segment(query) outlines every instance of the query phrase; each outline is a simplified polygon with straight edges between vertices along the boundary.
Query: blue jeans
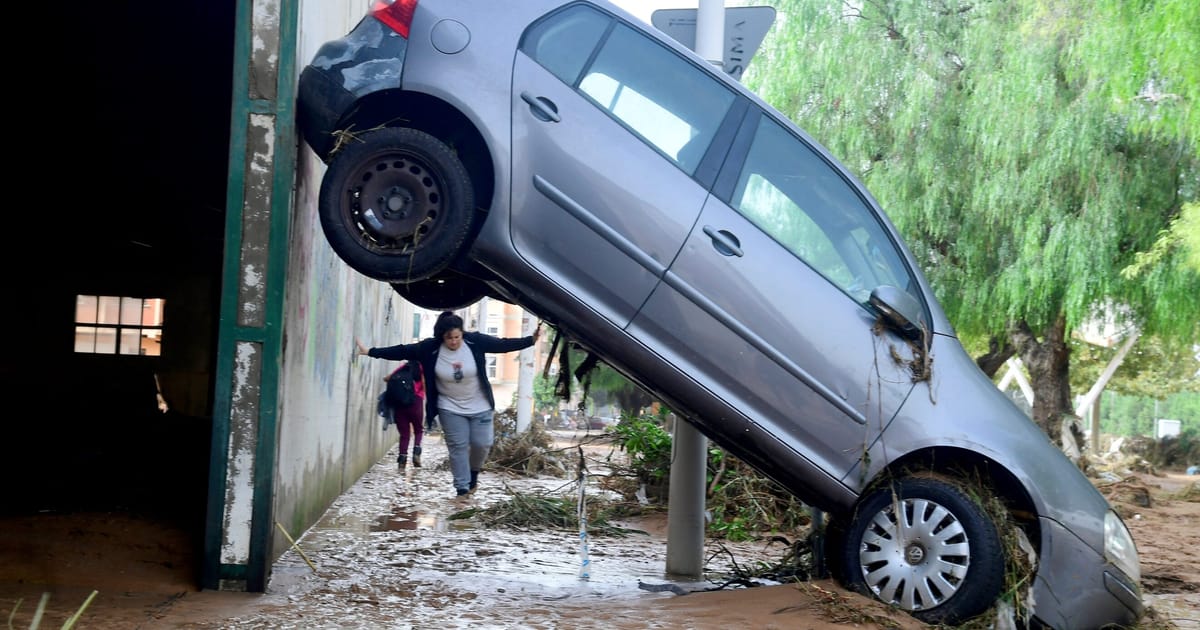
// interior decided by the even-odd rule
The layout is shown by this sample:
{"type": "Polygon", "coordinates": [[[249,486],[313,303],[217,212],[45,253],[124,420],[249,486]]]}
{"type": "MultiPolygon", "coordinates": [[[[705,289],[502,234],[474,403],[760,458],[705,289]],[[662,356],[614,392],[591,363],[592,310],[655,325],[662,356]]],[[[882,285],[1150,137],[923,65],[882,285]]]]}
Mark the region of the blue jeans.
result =
{"type": "Polygon", "coordinates": [[[471,479],[471,471],[480,471],[488,456],[494,440],[494,409],[466,416],[440,409],[438,415],[443,433],[443,438],[448,450],[450,466],[455,490],[468,490],[471,479]]]}

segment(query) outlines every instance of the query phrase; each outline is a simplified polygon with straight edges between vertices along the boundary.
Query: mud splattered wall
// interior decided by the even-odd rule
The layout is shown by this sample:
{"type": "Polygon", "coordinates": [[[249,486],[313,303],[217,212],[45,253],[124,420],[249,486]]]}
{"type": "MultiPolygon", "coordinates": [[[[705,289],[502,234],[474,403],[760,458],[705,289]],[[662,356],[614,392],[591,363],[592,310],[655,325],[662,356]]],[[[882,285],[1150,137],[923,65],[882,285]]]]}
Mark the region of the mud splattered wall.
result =
{"type": "MultiPolygon", "coordinates": [[[[401,299],[389,285],[360,276],[341,261],[326,243],[317,214],[317,198],[325,166],[305,145],[293,138],[296,145],[294,192],[290,213],[282,340],[280,352],[276,466],[273,481],[272,518],[295,538],[316,522],[334,500],[374,464],[396,441],[397,431],[384,432],[374,404],[391,363],[356,356],[354,342],[356,336],[369,346],[402,342],[400,322],[412,322],[414,307],[401,299]]],[[[293,73],[298,71],[322,43],[342,35],[361,19],[368,6],[359,1],[324,1],[299,4],[293,73]]],[[[268,563],[288,549],[290,543],[280,534],[271,538],[268,563]]]]}
{"type": "MultiPolygon", "coordinates": [[[[316,195],[324,167],[306,147],[298,156],[300,166],[290,245],[280,401],[278,470],[276,475],[274,509],[278,522],[295,538],[320,517],[328,506],[374,464],[396,442],[397,431],[384,432],[374,404],[391,363],[357,356],[353,340],[356,336],[369,346],[399,343],[400,321],[412,321],[413,307],[402,300],[389,285],[363,277],[343,263],[326,243],[316,212],[316,195]]],[[[285,552],[290,543],[280,535],[272,544],[272,556],[285,552]]]]}

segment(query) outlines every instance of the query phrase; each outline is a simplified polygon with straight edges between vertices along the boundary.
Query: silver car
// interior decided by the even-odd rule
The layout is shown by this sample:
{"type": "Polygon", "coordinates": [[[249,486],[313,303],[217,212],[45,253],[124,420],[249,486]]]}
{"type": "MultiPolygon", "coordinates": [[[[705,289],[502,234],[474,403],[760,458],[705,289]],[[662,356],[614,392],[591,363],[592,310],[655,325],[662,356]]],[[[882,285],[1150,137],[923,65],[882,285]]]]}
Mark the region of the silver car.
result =
{"type": "Polygon", "coordinates": [[[455,308],[489,295],[522,305],[678,410],[712,440],[830,516],[827,554],[841,582],[932,623],[955,624],[988,610],[1014,585],[1028,624],[1075,629],[1132,625],[1143,613],[1137,552],[1126,526],[1085,476],[977,367],[961,345],[897,231],[865,187],[814,139],[741,85],[663,34],[603,0],[401,0],[379,3],[347,36],[324,45],[299,78],[298,125],[307,143],[326,164],[318,208],[326,239],[345,263],[426,308],[455,308]],[[1035,563],[1028,583],[1006,586],[1006,564],[1035,563]],[[1028,558],[1008,541],[1024,536],[1034,552],[1028,558]]]}

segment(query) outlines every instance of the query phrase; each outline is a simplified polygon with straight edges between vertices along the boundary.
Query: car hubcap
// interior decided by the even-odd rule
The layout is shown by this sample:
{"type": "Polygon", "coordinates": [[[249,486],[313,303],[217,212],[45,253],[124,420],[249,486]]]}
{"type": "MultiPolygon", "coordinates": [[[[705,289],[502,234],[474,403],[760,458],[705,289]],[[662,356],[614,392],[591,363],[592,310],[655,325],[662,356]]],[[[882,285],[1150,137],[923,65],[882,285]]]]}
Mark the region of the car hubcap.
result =
{"type": "Polygon", "coordinates": [[[880,599],[909,611],[921,610],[935,607],[955,594],[967,574],[970,556],[970,546],[962,525],[954,515],[938,504],[925,499],[904,499],[877,513],[863,535],[859,556],[862,573],[867,584],[880,599]]]}
{"type": "Polygon", "coordinates": [[[429,233],[437,219],[443,197],[439,182],[424,164],[408,155],[389,154],[366,162],[347,190],[346,216],[372,246],[378,249],[409,251],[419,246],[423,236],[429,233]]]}

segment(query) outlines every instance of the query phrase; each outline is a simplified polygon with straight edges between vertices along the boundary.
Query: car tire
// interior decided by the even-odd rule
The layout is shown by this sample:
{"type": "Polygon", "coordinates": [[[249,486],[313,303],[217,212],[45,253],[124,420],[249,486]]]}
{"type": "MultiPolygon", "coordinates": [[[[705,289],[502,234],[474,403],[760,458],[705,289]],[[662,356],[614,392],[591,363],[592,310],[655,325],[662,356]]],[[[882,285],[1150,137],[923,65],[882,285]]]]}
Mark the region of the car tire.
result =
{"type": "Polygon", "coordinates": [[[906,611],[922,621],[931,624],[957,625],[986,611],[994,605],[1001,592],[1004,580],[1005,552],[995,523],[982,506],[959,486],[939,478],[909,477],[893,481],[868,494],[860,503],[855,518],[847,524],[837,568],[850,589],[906,611]],[[901,520],[896,517],[897,510],[904,516],[901,520]]]}
{"type": "Polygon", "coordinates": [[[458,310],[476,303],[481,299],[492,295],[491,289],[482,281],[451,271],[446,271],[426,280],[409,283],[391,283],[392,287],[402,298],[418,307],[431,310],[458,310]]]}
{"type": "Polygon", "coordinates": [[[332,249],[349,266],[364,275],[377,280],[409,283],[428,279],[443,271],[465,251],[475,214],[473,189],[468,172],[450,147],[433,136],[412,128],[382,128],[359,134],[333,157],[321,183],[318,207],[322,229],[332,249]]]}

